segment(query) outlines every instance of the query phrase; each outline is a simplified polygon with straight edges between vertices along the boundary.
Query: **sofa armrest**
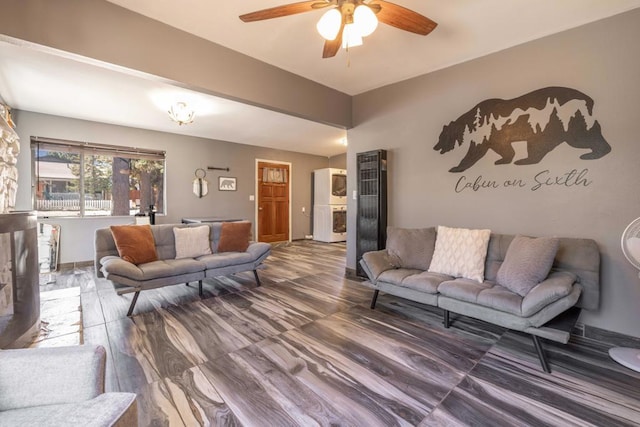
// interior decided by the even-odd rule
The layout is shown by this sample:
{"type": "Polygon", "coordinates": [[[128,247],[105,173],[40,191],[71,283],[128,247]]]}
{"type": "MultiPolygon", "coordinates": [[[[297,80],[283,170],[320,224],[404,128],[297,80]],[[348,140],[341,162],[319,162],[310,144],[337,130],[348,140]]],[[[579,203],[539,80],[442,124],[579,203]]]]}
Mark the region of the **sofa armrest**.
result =
{"type": "Polygon", "coordinates": [[[270,254],[271,249],[271,245],[267,243],[261,242],[251,242],[249,246],[246,251],[252,256],[255,261],[260,260],[260,262],[270,254]]]}
{"type": "Polygon", "coordinates": [[[570,294],[577,279],[576,275],[570,272],[564,271],[557,271],[550,274],[545,280],[534,287],[523,299],[521,310],[523,316],[528,317],[536,313],[553,302],[570,294]]]}
{"type": "Polygon", "coordinates": [[[36,406],[82,402],[94,398],[104,392],[106,352],[102,346],[85,346],[6,350],[0,351],[0,411],[36,406]]]}
{"type": "Polygon", "coordinates": [[[384,250],[367,252],[363,254],[362,261],[367,265],[365,270],[371,281],[374,285],[376,282],[378,277],[385,271],[396,268],[391,262],[391,258],[386,249],[384,250]]]}
{"type": "Polygon", "coordinates": [[[107,279],[111,273],[119,276],[129,278],[133,280],[144,280],[144,275],[142,271],[138,266],[119,257],[110,257],[101,258],[102,271],[107,279]]]}

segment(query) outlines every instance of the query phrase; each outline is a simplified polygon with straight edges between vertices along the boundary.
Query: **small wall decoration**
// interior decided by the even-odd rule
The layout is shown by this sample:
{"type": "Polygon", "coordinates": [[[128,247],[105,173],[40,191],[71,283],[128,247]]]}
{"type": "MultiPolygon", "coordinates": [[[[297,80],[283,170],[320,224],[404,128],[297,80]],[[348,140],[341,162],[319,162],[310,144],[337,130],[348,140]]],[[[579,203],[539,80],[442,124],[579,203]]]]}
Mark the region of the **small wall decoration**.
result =
{"type": "Polygon", "coordinates": [[[207,173],[202,168],[198,168],[195,172],[195,178],[193,181],[193,193],[199,198],[204,197],[208,192],[208,182],[205,178],[207,173]]]}
{"type": "Polygon", "coordinates": [[[517,165],[526,165],[537,164],[550,152],[564,142],[574,148],[591,150],[579,156],[584,160],[598,159],[608,154],[612,149],[602,135],[600,125],[593,115],[594,100],[578,90],[565,87],[545,87],[511,100],[497,99],[488,99],[481,102],[457,119],[444,126],[437,143],[433,148],[443,154],[463,146],[468,150],[464,157],[457,166],[451,168],[448,172],[456,173],[465,171],[485,156],[490,149],[501,156],[496,165],[511,163],[516,155],[512,143],[519,141],[527,141],[527,157],[513,162],[517,165]]]}
{"type": "Polygon", "coordinates": [[[236,183],[237,185],[236,178],[234,177],[221,177],[223,176],[219,177],[219,190],[222,191],[235,191],[237,190],[236,183]]]}

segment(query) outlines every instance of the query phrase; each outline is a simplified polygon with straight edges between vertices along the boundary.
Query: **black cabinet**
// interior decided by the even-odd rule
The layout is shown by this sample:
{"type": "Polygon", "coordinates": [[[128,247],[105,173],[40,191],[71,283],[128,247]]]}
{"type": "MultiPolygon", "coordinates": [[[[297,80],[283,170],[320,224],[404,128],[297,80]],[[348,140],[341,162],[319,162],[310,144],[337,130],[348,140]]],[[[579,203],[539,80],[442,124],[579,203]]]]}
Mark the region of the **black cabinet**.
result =
{"type": "Polygon", "coordinates": [[[363,277],[367,277],[359,263],[364,253],[385,248],[386,238],[387,216],[387,154],[385,150],[375,150],[357,154],[357,235],[356,239],[357,275],[363,277]]]}

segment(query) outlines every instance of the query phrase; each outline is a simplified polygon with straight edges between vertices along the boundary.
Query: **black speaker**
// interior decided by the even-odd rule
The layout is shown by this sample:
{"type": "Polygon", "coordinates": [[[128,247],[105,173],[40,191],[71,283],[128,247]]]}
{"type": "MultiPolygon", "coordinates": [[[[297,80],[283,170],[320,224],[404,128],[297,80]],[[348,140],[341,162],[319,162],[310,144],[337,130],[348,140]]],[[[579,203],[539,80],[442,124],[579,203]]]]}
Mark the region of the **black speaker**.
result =
{"type": "Polygon", "coordinates": [[[356,236],[357,275],[366,278],[366,275],[359,263],[364,253],[384,249],[386,242],[387,212],[387,154],[385,150],[375,150],[357,154],[357,225],[356,236]]]}

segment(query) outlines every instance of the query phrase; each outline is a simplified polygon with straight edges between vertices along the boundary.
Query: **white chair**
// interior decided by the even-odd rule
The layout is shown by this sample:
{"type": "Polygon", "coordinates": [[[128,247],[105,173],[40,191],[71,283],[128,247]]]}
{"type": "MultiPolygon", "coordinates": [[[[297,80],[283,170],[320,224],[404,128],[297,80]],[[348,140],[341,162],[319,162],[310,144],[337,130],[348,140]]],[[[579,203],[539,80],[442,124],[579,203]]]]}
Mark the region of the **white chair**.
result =
{"type": "Polygon", "coordinates": [[[137,416],[136,395],[132,393],[104,393],[106,352],[102,346],[85,346],[7,350],[0,350],[0,426],[33,426],[37,425],[56,426],[137,426],[137,416]]]}

